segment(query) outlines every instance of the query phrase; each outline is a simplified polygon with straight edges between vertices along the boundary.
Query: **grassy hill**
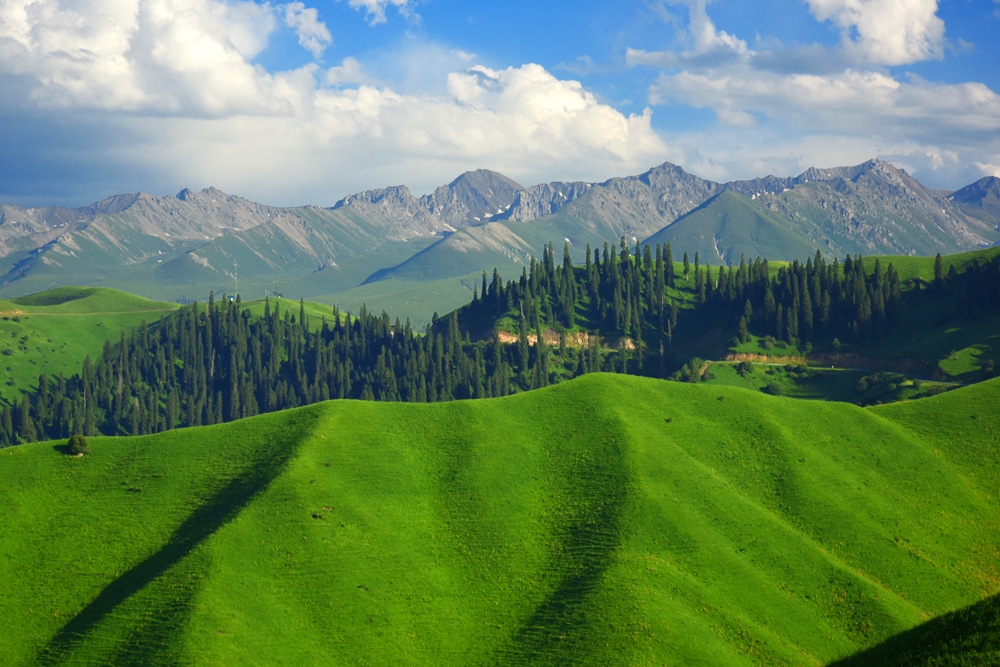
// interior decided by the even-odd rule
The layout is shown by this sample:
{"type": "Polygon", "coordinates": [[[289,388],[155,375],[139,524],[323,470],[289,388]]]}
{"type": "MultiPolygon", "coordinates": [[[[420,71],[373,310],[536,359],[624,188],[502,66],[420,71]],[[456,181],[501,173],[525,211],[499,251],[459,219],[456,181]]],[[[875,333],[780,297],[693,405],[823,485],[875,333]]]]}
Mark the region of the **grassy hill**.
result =
{"type": "Polygon", "coordinates": [[[77,371],[88,354],[95,358],[101,352],[106,339],[117,342],[122,331],[128,332],[143,321],[153,322],[178,308],[178,304],[151,301],[131,294],[103,288],[65,287],[12,299],[0,299],[0,368],[4,382],[0,384],[0,398],[12,398],[19,395],[21,391],[36,387],[39,374],[56,375],[61,371],[68,376],[77,371]]]}
{"type": "MultiPolygon", "coordinates": [[[[589,375],[572,382],[504,399],[426,405],[332,402],[222,425],[138,438],[92,438],[90,456],[71,458],[47,442],[0,451],[1,525],[0,664],[637,664],[816,665],[848,657],[950,612],[972,606],[1000,592],[1000,517],[997,513],[1000,381],[987,382],[928,399],[872,409],[771,397],[735,388],[682,384],[610,375],[589,375]]],[[[1000,659],[995,647],[978,645],[990,661],[1000,659]]]]}

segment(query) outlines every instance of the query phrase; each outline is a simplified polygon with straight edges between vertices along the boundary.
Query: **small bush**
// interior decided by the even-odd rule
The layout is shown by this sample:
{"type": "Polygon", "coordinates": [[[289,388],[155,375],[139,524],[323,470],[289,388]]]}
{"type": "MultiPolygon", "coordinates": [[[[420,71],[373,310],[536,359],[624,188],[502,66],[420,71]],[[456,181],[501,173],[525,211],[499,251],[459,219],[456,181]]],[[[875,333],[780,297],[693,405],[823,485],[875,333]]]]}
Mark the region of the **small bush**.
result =
{"type": "Polygon", "coordinates": [[[71,455],[89,454],[91,450],[88,442],[84,436],[78,434],[70,437],[67,444],[71,455]]]}
{"type": "Polygon", "coordinates": [[[780,386],[776,383],[772,382],[761,388],[761,392],[774,396],[780,395],[781,391],[780,386]]]}

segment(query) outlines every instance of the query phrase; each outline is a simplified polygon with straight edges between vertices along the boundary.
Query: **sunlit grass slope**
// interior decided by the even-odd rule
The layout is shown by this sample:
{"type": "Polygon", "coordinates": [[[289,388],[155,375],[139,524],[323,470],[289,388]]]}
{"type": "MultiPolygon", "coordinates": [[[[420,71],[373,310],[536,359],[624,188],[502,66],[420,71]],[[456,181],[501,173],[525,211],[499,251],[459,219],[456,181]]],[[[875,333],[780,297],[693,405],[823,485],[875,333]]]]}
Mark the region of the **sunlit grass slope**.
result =
{"type": "Polygon", "coordinates": [[[120,291],[105,288],[63,287],[12,299],[0,299],[0,384],[0,397],[9,398],[19,397],[21,391],[36,387],[39,374],[55,376],[61,371],[69,376],[78,371],[88,353],[93,358],[100,354],[107,338],[117,343],[122,331],[128,332],[144,320],[151,323],[178,308],[178,304],[152,301],[120,291]]]}
{"type": "Polygon", "coordinates": [[[332,402],[224,425],[139,438],[92,439],[93,454],[76,460],[41,442],[0,451],[0,582],[0,664],[497,664],[819,665],[850,656],[943,614],[978,603],[1000,591],[1000,515],[997,511],[1000,381],[991,381],[929,399],[875,409],[772,397],[730,387],[682,384],[611,375],[590,375],[559,386],[503,399],[426,405],[332,402]]]}

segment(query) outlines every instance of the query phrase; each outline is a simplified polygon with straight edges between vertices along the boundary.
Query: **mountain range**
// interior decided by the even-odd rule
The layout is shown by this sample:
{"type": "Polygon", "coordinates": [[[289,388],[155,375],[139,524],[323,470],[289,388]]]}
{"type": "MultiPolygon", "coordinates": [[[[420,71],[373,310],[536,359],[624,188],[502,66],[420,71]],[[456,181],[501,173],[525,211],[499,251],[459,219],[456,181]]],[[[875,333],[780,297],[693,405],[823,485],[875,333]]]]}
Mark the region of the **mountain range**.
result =
{"type": "Polygon", "coordinates": [[[629,242],[671,242],[677,255],[685,251],[714,264],[738,262],[741,255],[801,260],[815,253],[933,255],[983,247],[1000,242],[1000,179],[989,176],[954,192],[932,190],[888,162],[872,160],[853,167],[810,169],[792,178],[768,177],[722,183],[701,179],[668,162],[639,175],[598,182],[556,182],[524,187],[499,173],[485,170],[470,171],[425,196],[415,196],[403,185],[349,195],[332,207],[271,207],[209,188],[200,192],[184,190],[175,196],[117,195],[83,208],[0,206],[0,296],[15,296],[70,283],[118,287],[153,298],[176,300],[204,299],[210,290],[259,294],[265,291],[316,299],[387,279],[398,279],[401,286],[437,279],[451,279],[498,267],[502,274],[518,273],[530,256],[540,254],[544,243],[569,244],[574,261],[582,261],[587,243],[596,249],[624,238],[629,242]]]}

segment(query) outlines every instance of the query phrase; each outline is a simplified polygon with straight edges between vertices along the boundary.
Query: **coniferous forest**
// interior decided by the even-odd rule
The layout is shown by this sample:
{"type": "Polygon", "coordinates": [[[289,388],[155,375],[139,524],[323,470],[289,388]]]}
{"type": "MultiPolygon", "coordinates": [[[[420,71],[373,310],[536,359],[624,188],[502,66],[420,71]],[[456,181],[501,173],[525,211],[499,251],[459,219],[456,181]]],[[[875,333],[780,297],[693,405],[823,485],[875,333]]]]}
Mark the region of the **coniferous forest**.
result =
{"type": "Polygon", "coordinates": [[[713,267],[685,254],[678,263],[670,244],[630,248],[623,242],[587,252],[586,264],[574,267],[567,246],[560,264],[550,244],[539,261],[532,259],[519,278],[504,283],[497,269],[474,289],[471,303],[435,321],[423,334],[385,314],[332,312],[318,323],[300,306],[298,313],[266,305],[263,317],[255,317],[236,299],[191,304],[155,323],[144,324],[114,343],[107,340],[100,358],[84,360],[81,370],[70,377],[38,377],[38,390],[4,407],[0,416],[0,446],[85,434],[148,434],[180,427],[214,424],[335,398],[387,401],[430,402],[506,396],[599,370],[668,378],[693,356],[674,349],[675,335],[691,322],[709,320],[720,330],[733,332],[734,344],[756,334],[795,343],[839,339],[856,343],[879,338],[897,326],[904,308],[918,306],[921,299],[951,299],[962,312],[1000,310],[1000,258],[969,263],[963,271],[945,274],[938,256],[933,283],[902,286],[897,269],[876,259],[870,270],[859,256],[828,262],[820,253],[803,264],[797,261],[773,270],[765,259],[743,260],[735,267],[713,267]]]}

